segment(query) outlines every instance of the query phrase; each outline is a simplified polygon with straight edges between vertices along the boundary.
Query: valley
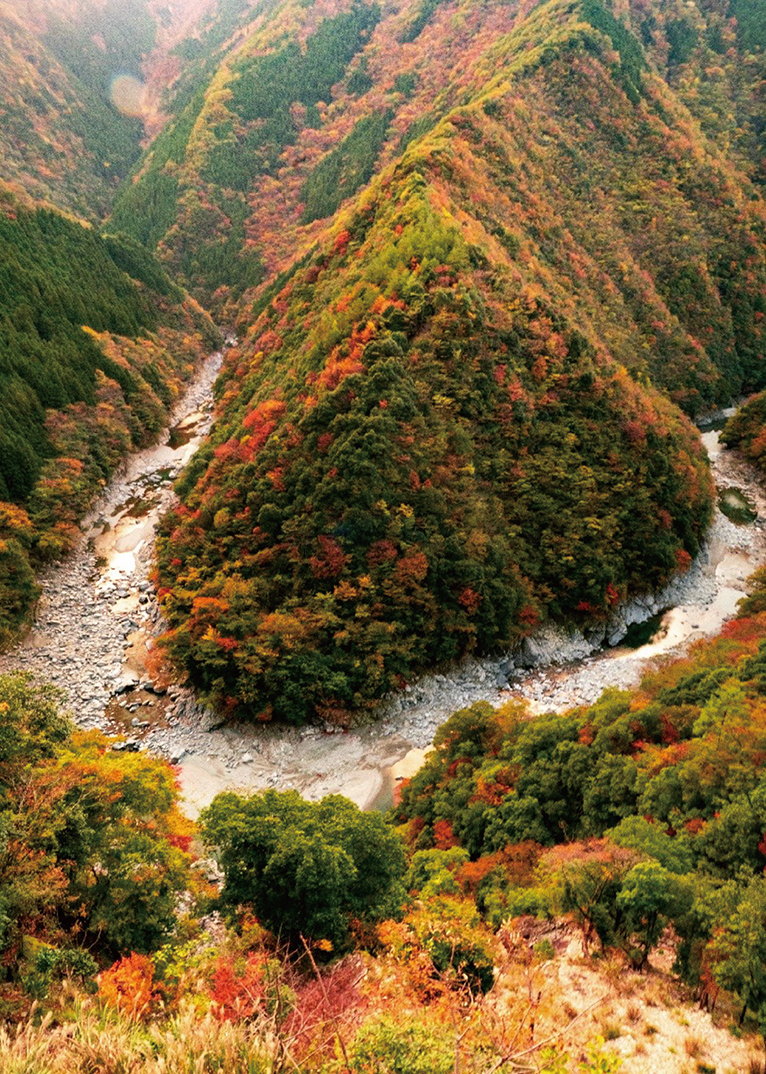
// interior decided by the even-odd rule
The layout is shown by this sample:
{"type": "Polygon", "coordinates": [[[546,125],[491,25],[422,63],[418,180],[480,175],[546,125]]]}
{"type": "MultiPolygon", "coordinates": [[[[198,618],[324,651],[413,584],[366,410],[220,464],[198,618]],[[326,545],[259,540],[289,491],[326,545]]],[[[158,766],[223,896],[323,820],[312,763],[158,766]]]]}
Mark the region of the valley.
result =
{"type": "Polygon", "coordinates": [[[217,714],[198,701],[193,690],[169,678],[167,665],[151,661],[151,649],[164,624],[150,584],[157,522],[174,501],[172,486],[210,429],[213,413],[212,387],[221,369],[222,354],[215,353],[204,362],[175,406],[159,443],[129,457],[82,523],[83,537],[65,561],[43,572],[35,626],[19,645],[0,656],[0,673],[23,669],[60,686],[79,726],[119,734],[128,745],[170,759],[178,766],[186,809],[193,817],[223,790],[293,789],[312,799],[339,792],[364,808],[387,808],[395,782],[419,763],[437,728],[452,712],[484,699],[497,706],[513,698],[528,702],[533,712],[560,712],[594,703],[605,688],[633,689],[655,660],[682,655],[696,639],[714,636],[735,612],[750,574],[766,561],[766,490],[763,478],[735,452],[722,450],[717,432],[702,432],[717,488],[737,488],[757,507],[757,522],[738,526],[717,510],[701,553],[687,573],[633,611],[644,620],[661,608],[661,622],[652,640],[636,648],[596,648],[580,634],[547,629],[532,637],[515,653],[469,661],[413,681],[403,692],[383,701],[362,725],[343,730],[327,725],[292,728],[232,722],[223,727],[217,714]]]}
{"type": "Polygon", "coordinates": [[[766,36],[756,0],[108,0],[0,0],[0,1074],[506,1074],[766,1074],[766,240],[766,36]]]}

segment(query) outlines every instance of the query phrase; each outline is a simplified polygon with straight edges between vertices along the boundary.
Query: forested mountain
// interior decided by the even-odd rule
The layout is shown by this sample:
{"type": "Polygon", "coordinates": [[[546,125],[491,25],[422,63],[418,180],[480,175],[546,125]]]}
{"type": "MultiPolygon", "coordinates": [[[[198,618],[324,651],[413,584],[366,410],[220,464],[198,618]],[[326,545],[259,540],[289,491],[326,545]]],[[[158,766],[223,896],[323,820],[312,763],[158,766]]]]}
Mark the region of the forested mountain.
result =
{"type": "Polygon", "coordinates": [[[159,551],[162,590],[173,631],[166,644],[220,704],[301,721],[317,709],[338,719],[430,665],[509,644],[549,615],[585,620],[605,613],[627,594],[657,586],[692,560],[709,516],[711,485],[696,435],[686,419],[654,389],[633,379],[538,294],[519,288],[507,255],[490,262],[480,235],[471,243],[458,221],[468,202],[451,200],[443,184],[435,138],[378,186],[328,248],[301,265],[260,317],[251,343],[255,355],[231,353],[221,384],[223,411],[211,441],[197,456],[179,486],[184,506],[166,519],[159,551]]]}
{"type": "Polygon", "coordinates": [[[153,2],[149,0],[6,0],[0,6],[0,179],[63,208],[91,219],[104,218],[118,188],[140,156],[144,136],[163,122],[162,108],[168,95],[168,77],[174,71],[173,48],[202,19],[215,0],[153,2]]]}
{"type": "Polygon", "coordinates": [[[171,626],[167,648],[217,704],[232,712],[302,721],[316,711],[340,721],[425,667],[505,646],[549,617],[581,622],[604,615],[625,597],[656,587],[690,562],[709,518],[710,485],[695,435],[675,406],[692,413],[763,383],[764,213],[758,186],[754,88],[761,57],[721,12],[664,5],[616,14],[596,2],[549,0],[530,9],[469,3],[385,10],[362,5],[263,8],[263,24],[235,48],[178,122],[158,136],[134,184],[124,188],[112,220],[158,250],[214,306],[236,315],[245,339],[224,370],[217,430],[180,485],[183,507],[168,519],[160,549],[160,584],[171,626]],[[720,72],[689,82],[716,55],[720,72]]]}
{"type": "MultiPolygon", "coordinates": [[[[582,623],[605,617],[622,599],[659,586],[694,557],[710,516],[711,486],[697,437],[684,417],[763,385],[764,243],[759,103],[764,45],[747,2],[605,6],[598,0],[545,0],[537,5],[407,0],[383,7],[357,0],[250,3],[87,5],[24,14],[40,21],[37,37],[83,86],[98,87],[117,63],[149,80],[144,135],[150,143],[117,193],[109,227],[156,251],[163,265],[243,337],[223,371],[217,428],[179,485],[183,505],[167,519],[159,550],[159,583],[170,625],[166,648],[224,711],[302,721],[317,712],[342,722],[418,672],[462,655],[506,647],[549,618],[582,623]]],[[[123,175],[138,150],[126,117],[99,99],[128,145],[118,168],[123,175]]]]}
{"type": "Polygon", "coordinates": [[[35,591],[31,565],[62,554],[77,534],[76,526],[92,497],[129,449],[147,443],[163,428],[168,407],[202,355],[219,338],[207,315],[170,280],[151,254],[126,236],[99,236],[95,231],[58,213],[24,204],[6,190],[0,190],[0,641],[5,642],[27,614],[35,591]]]}
{"type": "MultiPolygon", "coordinates": [[[[323,223],[380,169],[456,108],[494,103],[504,130],[489,130],[492,153],[508,159],[499,178],[515,216],[510,231],[522,254],[542,263],[525,267],[538,285],[548,287],[551,269],[567,272],[563,290],[581,293],[574,267],[589,273],[594,258],[628,329],[668,319],[657,312],[675,283],[671,272],[689,271],[689,302],[710,312],[717,305],[715,265],[697,281],[700,263],[709,260],[711,231],[722,236],[709,214],[717,190],[732,219],[751,194],[733,168],[760,178],[763,61],[755,18],[738,29],[723,5],[667,3],[620,7],[620,22],[598,2],[519,4],[401,2],[382,8],[361,2],[256,5],[251,18],[211,65],[206,38],[191,37],[182,48],[194,58],[175,102],[185,107],[152,146],[133,186],[125,186],[117,202],[116,222],[142,240],[155,243],[201,299],[219,306],[285,268],[323,231],[323,223]],[[673,270],[648,258],[646,246],[667,248],[673,270]],[[695,239],[687,254],[678,251],[687,232],[695,239]],[[570,254],[584,260],[567,265],[570,254]]],[[[488,176],[471,161],[465,173],[477,189],[488,176]]],[[[579,315],[605,303],[605,296],[588,294],[579,315]]],[[[697,326],[672,308],[693,336],[697,326]]]]}
{"type": "MultiPolygon", "coordinates": [[[[161,648],[223,717],[346,725],[423,671],[512,645],[546,623],[603,624],[622,602],[686,571],[704,540],[716,492],[692,417],[754,391],[721,438],[765,466],[764,25],[756,0],[0,0],[0,647],[19,635],[37,596],[34,569],[72,547],[83,513],[126,452],[153,440],[186,378],[220,338],[205,308],[240,337],[223,362],[213,433],[182,475],[158,537],[156,583],[167,629],[161,648]]],[[[335,795],[311,804],[292,791],[218,795],[196,826],[180,814],[177,768],[69,723],[52,688],[22,675],[0,677],[0,1022],[0,1071],[300,1071],[322,1074],[494,1074],[503,1069],[612,1074],[625,1069],[761,1069],[740,1030],[766,1032],[766,782],[766,581],[762,570],[736,619],[628,692],[610,691],[587,707],[534,719],[520,703],[455,712],[386,819],[335,795]],[[668,1025],[681,999],[664,977],[643,974],[663,935],[682,982],[718,1005],[724,1030],[687,1008],[706,1039],[668,1025]]]]}

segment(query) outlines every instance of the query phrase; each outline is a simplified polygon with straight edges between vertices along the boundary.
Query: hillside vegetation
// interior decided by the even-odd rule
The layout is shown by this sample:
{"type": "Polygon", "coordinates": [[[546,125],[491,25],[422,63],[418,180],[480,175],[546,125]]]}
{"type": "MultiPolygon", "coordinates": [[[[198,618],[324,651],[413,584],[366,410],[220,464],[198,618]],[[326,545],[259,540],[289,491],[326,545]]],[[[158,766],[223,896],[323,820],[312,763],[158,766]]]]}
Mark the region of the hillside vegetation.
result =
{"type": "Polygon", "coordinates": [[[120,1068],[143,1072],[240,1070],[334,1074],[452,1074],[456,1064],[486,1074],[508,1067],[551,1074],[689,1069],[752,1070],[759,1064],[749,1042],[766,1029],[763,979],[766,803],[762,775],[766,649],[763,576],[739,615],[719,636],[649,674],[635,693],[607,691],[592,707],[533,718],[516,702],[496,710],[482,703],[454,714],[440,729],[423,768],[403,787],[400,802],[386,821],[335,795],[313,804],[274,789],[248,798],[222,793],[202,815],[198,831],[180,816],[172,770],[161,761],[111,750],[113,742],[96,733],[78,734],[56,708],[54,694],[22,677],[0,678],[2,822],[9,853],[0,860],[2,904],[0,1001],[4,1015],[20,1024],[0,1038],[0,1070],[38,1074],[120,1068]],[[221,865],[222,885],[204,878],[216,875],[202,849],[221,865]],[[717,1009],[717,1026],[688,1000],[717,1009]]]}
{"type": "Polygon", "coordinates": [[[60,207],[90,218],[104,217],[117,188],[141,152],[141,118],[121,113],[110,101],[110,83],[118,73],[139,75],[141,58],[153,43],[156,28],[143,0],[109,0],[102,4],[66,3],[62,0],[1,5],[0,19],[0,178],[60,207]]]}
{"type": "Polygon", "coordinates": [[[175,286],[149,252],[124,236],[99,236],[96,232],[53,211],[37,209],[2,191],[0,195],[0,643],[7,642],[28,614],[35,595],[33,567],[66,551],[77,537],[77,525],[90,502],[128,450],[149,443],[164,426],[167,410],[202,355],[218,338],[209,318],[175,286]]]}
{"type": "Polygon", "coordinates": [[[735,236],[761,224],[745,175],[758,179],[763,154],[759,90],[763,77],[763,54],[751,33],[745,42],[719,6],[673,3],[621,8],[620,21],[603,4],[549,1],[529,9],[516,4],[399,2],[384,9],[361,1],[316,3],[308,11],[295,0],[254,9],[227,46],[198,36],[185,43],[191,59],[174,107],[185,106],[151,146],[133,184],[122,188],[114,215],[118,226],[158,248],[200,299],[250,322],[240,295],[283,270],[311,246],[337,208],[404,149],[454,111],[489,98],[498,109],[498,124],[482,127],[469,147],[455,143],[456,153],[471,149],[461,172],[479,198],[486,183],[500,216],[526,276],[547,291],[563,275],[558,295],[578,304],[578,317],[598,317],[597,333],[625,364],[660,357],[689,365],[732,361],[730,309],[739,333],[751,318],[733,311],[728,262],[749,256],[735,236]],[[495,185],[508,199],[498,204],[495,185]]]}
{"type": "MultiPolygon", "coordinates": [[[[240,240],[229,209],[216,218],[216,197],[234,198],[241,209],[268,174],[280,176],[279,206],[259,198],[252,225],[268,246],[297,254],[314,233],[320,240],[251,303],[248,290],[236,307],[246,337],[223,373],[215,432],[178,487],[184,505],[167,519],[159,550],[159,584],[171,630],[164,642],[172,657],[225,713],[300,722],[316,714],[341,723],[420,671],[472,653],[505,648],[548,617],[578,622],[605,616],[619,600],[659,586],[694,557],[709,517],[710,483],[696,436],[670,401],[692,413],[763,379],[764,207],[750,180],[706,137],[648,46],[603,6],[549,1],[505,24],[510,8],[483,19],[468,5],[458,15],[430,9],[422,26],[382,26],[375,9],[293,11],[297,43],[273,48],[274,13],[220,70],[187,136],[180,123],[167,128],[114,214],[198,283],[206,278],[174,258],[175,241],[193,258],[209,247],[229,267],[240,240]],[[376,72],[378,35],[398,43],[390,55],[423,63],[431,19],[445,38],[439,57],[453,60],[437,110],[393,146],[391,131],[426,80],[423,70],[376,72]],[[361,100],[347,138],[321,158],[299,186],[303,143],[333,115],[361,100]],[[378,155],[397,156],[345,210],[338,197],[371,175],[378,155]],[[167,207],[168,232],[142,230],[146,202],[167,207]],[[320,87],[307,60],[332,46],[332,79],[320,87]],[[304,131],[298,121],[323,95],[334,100],[304,131]],[[226,133],[234,112],[256,147],[226,133]],[[173,180],[171,202],[148,196],[173,180]],[[386,111],[379,107],[389,73],[393,76],[386,111]],[[225,248],[211,235],[224,220],[225,248]],[[245,176],[230,169],[243,162],[257,170],[245,176]]],[[[246,241],[240,268],[258,249],[246,241]]]]}
{"type": "Polygon", "coordinates": [[[766,466],[766,393],[760,393],[751,397],[727,422],[721,433],[721,440],[726,446],[738,449],[762,471],[766,466]]]}
{"type": "MultiPolygon", "coordinates": [[[[212,435],[182,475],[158,537],[156,580],[164,621],[163,652],[224,718],[350,724],[421,672],[513,645],[548,621],[584,626],[605,621],[620,603],[686,571],[703,544],[715,493],[693,416],[754,392],[722,437],[765,465],[764,26],[757,0],[181,0],[28,0],[0,4],[0,200],[0,646],[19,636],[36,601],[35,569],[74,546],[81,518],[124,454],[157,436],[184,381],[220,337],[199,301],[241,338],[225,357],[212,435]],[[116,74],[147,81],[142,102],[111,99],[116,74]]],[[[389,814],[365,813],[339,795],[308,803],[294,792],[221,793],[194,824],[183,816],[175,769],[98,732],[78,732],[53,689],[24,675],[0,677],[0,1074],[296,1074],[588,1074],[762,1071],[766,1010],[766,574],[759,572],[737,618],[682,659],[658,664],[634,692],[608,690],[591,706],[533,718],[523,704],[476,704],[451,716],[389,814]]]]}
{"type": "Polygon", "coordinates": [[[207,27],[206,37],[211,37],[210,23],[221,29],[232,21],[224,9],[237,9],[241,16],[250,6],[242,0],[227,4],[209,0],[87,0],[7,0],[0,9],[0,180],[43,201],[91,220],[104,220],[120,187],[140,157],[147,138],[161,128],[172,111],[181,60],[177,50],[182,39],[207,27]]]}
{"type": "MultiPolygon", "coordinates": [[[[549,0],[532,7],[487,2],[369,4],[362,1],[194,4],[185,15],[173,4],[163,16],[136,0],[123,12],[101,4],[68,31],[54,10],[44,22],[42,38],[76,74],[94,87],[117,58],[148,71],[155,136],[117,195],[109,227],[156,251],[162,263],[243,337],[221,380],[219,417],[212,439],[180,483],[181,509],[167,519],[159,548],[159,585],[170,627],[165,649],[222,712],[254,718],[346,722],[421,671],[471,654],[507,648],[548,618],[581,624],[607,616],[619,601],[662,584],[692,561],[710,516],[711,486],[698,439],[677,408],[691,414],[763,385],[764,235],[757,99],[763,48],[752,23],[703,4],[627,5],[617,13],[597,0],[549,0]],[[75,56],[74,43],[87,32],[89,45],[75,56]]],[[[29,437],[18,459],[39,451],[29,437]]]]}
{"type": "Polygon", "coordinates": [[[232,354],[221,382],[222,415],[211,438],[180,483],[183,507],[166,518],[159,546],[161,596],[172,627],[166,646],[218,703],[231,710],[301,721],[316,711],[338,720],[421,670],[471,651],[503,647],[549,615],[578,619],[603,615],[629,593],[651,588],[690,563],[708,519],[711,483],[692,427],[660,394],[630,377],[534,293],[520,290],[506,258],[488,261],[480,233],[472,244],[455,221],[465,202],[450,202],[441,184],[440,143],[427,156],[410,158],[369,198],[327,250],[300,267],[262,314],[245,355],[232,354]]]}

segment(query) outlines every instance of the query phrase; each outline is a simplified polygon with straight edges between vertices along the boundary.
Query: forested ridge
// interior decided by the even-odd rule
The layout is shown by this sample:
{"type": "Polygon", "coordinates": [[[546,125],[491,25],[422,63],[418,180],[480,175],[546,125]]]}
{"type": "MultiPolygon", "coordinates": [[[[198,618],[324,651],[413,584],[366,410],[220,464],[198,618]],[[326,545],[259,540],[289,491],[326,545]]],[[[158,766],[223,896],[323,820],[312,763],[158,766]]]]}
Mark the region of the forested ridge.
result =
{"type": "Polygon", "coordinates": [[[233,351],[221,382],[223,419],[179,485],[185,505],[166,519],[159,547],[161,596],[173,630],[165,643],[221,705],[301,721],[315,709],[341,719],[418,671],[469,652],[502,647],[551,614],[575,619],[603,615],[628,593],[654,587],[691,561],[706,523],[710,499],[709,478],[691,425],[658,393],[597,356],[588,341],[531,294],[520,296],[504,263],[491,264],[456,228],[425,161],[402,167],[340,232],[328,252],[300,267],[257,323],[255,363],[233,351]]]}
{"type": "MultiPolygon", "coordinates": [[[[442,108],[407,136],[399,158],[322,231],[289,230],[291,200],[304,223],[337,207],[342,178],[369,174],[367,147],[383,130],[383,113],[373,108],[376,28],[348,76],[360,93],[333,89],[338,110],[370,95],[370,110],[300,187],[280,186],[280,249],[321,238],[254,301],[237,304],[244,341],[223,372],[218,427],[179,485],[183,508],[167,519],[159,549],[160,591],[171,627],[165,648],[217,705],[230,714],[303,721],[315,713],[342,723],[425,668],[510,645],[547,618],[577,622],[605,616],[620,600],[657,587],[690,563],[709,518],[710,486],[694,434],[667,398],[691,414],[760,383],[763,375],[763,208],[742,149],[727,163],[668,79],[661,78],[651,46],[599,4],[573,5],[550,0],[486,39],[487,21],[462,22],[459,43],[446,34],[445,53],[459,47],[466,66],[444,75],[442,108]]],[[[218,116],[235,108],[265,137],[280,114],[291,145],[304,136],[287,122],[286,103],[309,100],[284,51],[270,51],[251,62],[238,53],[232,90],[206,99],[218,116]],[[242,88],[259,68],[273,72],[267,99],[242,88]]],[[[204,197],[207,221],[224,178],[197,166],[212,151],[205,103],[183,158],[184,208],[204,197]]],[[[419,80],[396,74],[387,123],[419,80]]],[[[173,237],[186,233],[182,215],[159,246],[173,264],[173,237]]],[[[216,160],[235,162],[233,142],[215,143],[216,160]]],[[[338,14],[326,34],[351,32],[338,14]]],[[[309,25],[306,56],[322,31],[309,25]]],[[[129,190],[137,206],[144,179],[129,190]]]]}
{"type": "MultiPolygon", "coordinates": [[[[169,625],[165,651],[225,714],[300,722],[320,715],[343,724],[425,669],[510,646],[548,619],[581,624],[606,617],[621,600],[656,588],[692,562],[710,516],[711,485],[695,434],[676,408],[694,414],[763,384],[764,255],[757,100],[763,46],[752,27],[709,5],[625,8],[619,15],[597,1],[548,0],[527,10],[507,5],[322,3],[308,7],[288,1],[260,6],[200,4],[184,22],[136,5],[136,38],[124,35],[126,13],[96,6],[110,29],[101,45],[97,23],[45,20],[43,40],[94,88],[116,58],[149,77],[156,134],[117,193],[108,228],[156,251],[162,265],[238,329],[243,341],[223,372],[214,435],[179,484],[182,508],[167,519],[159,546],[158,583],[169,625]],[[90,43],[78,59],[72,43],[87,29],[90,43]]],[[[14,486],[35,480],[38,429],[15,454],[14,486]]]]}
{"type": "MultiPolygon", "coordinates": [[[[240,337],[224,358],[212,434],[177,482],[178,503],[160,525],[155,580],[164,620],[161,652],[223,719],[351,724],[423,672],[511,647],[546,623],[603,624],[621,603],[687,571],[704,541],[716,491],[692,417],[752,394],[721,435],[761,467],[766,459],[763,29],[756,0],[546,0],[531,4],[493,0],[168,0],[31,0],[0,8],[0,261],[0,646],[23,630],[37,595],[34,570],[73,547],[82,515],[121,459],[159,434],[185,380],[220,338],[203,306],[240,337]],[[141,100],[112,92],[120,74],[141,100]]],[[[736,619],[681,659],[657,665],[634,691],[608,691],[589,707],[535,717],[519,702],[456,711],[385,817],[336,796],[309,803],[294,792],[221,793],[194,823],[182,814],[177,769],[98,732],[78,731],[53,688],[16,674],[0,680],[0,1074],[294,1072],[324,1074],[492,1074],[509,1069],[561,1074],[649,1069],[763,1070],[747,1040],[766,1031],[765,581],[760,571],[736,619]],[[718,1026],[685,1002],[717,1007],[718,1026]]]]}
{"type": "Polygon", "coordinates": [[[204,352],[219,338],[207,315],[172,283],[151,254],[126,236],[105,236],[56,212],[24,204],[7,191],[0,191],[0,538],[0,639],[6,643],[27,617],[36,592],[32,568],[67,551],[77,537],[77,523],[125,453],[152,440],[164,426],[168,408],[204,352]]]}
{"type": "MultiPolygon", "coordinates": [[[[671,281],[645,256],[646,222],[651,221],[653,251],[666,247],[676,273],[688,259],[695,304],[715,301],[701,249],[683,250],[678,239],[692,223],[697,234],[707,231],[705,204],[722,193],[716,214],[729,215],[729,185],[741,189],[743,172],[758,183],[763,153],[759,95],[763,74],[762,42],[751,29],[744,34],[719,6],[678,4],[625,7],[618,20],[603,4],[546,3],[522,10],[515,4],[402,3],[382,11],[359,0],[352,4],[315,4],[309,16],[297,2],[258,7],[228,44],[207,47],[206,35],[186,41],[187,75],[174,99],[182,108],[150,148],[133,185],[125,185],[117,200],[116,219],[136,236],[154,243],[200,298],[249,317],[239,300],[243,288],[260,286],[308,248],[341,203],[353,198],[361,184],[454,110],[511,81],[518,86],[503,155],[510,157],[501,184],[520,193],[511,232],[523,249],[544,262],[532,270],[545,287],[551,248],[567,246],[567,233],[556,231],[540,244],[550,225],[572,229],[577,253],[594,256],[632,313],[647,287],[634,273],[647,270],[664,298],[671,281]],[[611,259],[598,258],[600,242],[613,231],[621,244],[611,259]],[[591,205],[597,225],[579,215],[591,205]],[[601,55],[606,71],[595,69],[591,60],[601,55]],[[192,250],[184,240],[190,230],[197,237],[192,250]]],[[[564,288],[577,294],[578,280],[570,267],[564,288]]],[[[485,176],[468,164],[477,194],[485,176]]]]}

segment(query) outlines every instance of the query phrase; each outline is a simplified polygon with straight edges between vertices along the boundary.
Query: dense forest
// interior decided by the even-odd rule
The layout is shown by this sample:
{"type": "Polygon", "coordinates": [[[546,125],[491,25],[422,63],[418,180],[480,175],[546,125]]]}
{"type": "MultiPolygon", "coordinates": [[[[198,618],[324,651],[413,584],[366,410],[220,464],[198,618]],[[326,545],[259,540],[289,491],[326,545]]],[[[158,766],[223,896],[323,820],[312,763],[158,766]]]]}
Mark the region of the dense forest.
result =
{"type": "MultiPolygon", "coordinates": [[[[221,338],[207,312],[240,339],[225,355],[212,434],[181,476],[156,542],[157,653],[220,719],[348,726],[423,672],[514,646],[546,624],[603,625],[621,604],[689,571],[716,509],[709,464],[692,419],[748,395],[721,440],[766,468],[764,26],[757,0],[169,0],[10,0],[0,15],[0,648],[20,637],[39,593],[34,572],[76,545],[81,518],[125,455],[157,438],[184,383],[221,338]]],[[[522,702],[478,703],[452,714],[388,813],[364,812],[339,795],[309,803],[292,790],[218,794],[195,822],[184,815],[178,768],[98,731],[80,731],[56,690],[24,673],[0,676],[0,1074],[239,1074],[615,1073],[619,1070],[764,1071],[749,1041],[766,1038],[766,573],[759,571],[735,619],[679,659],[657,663],[634,691],[607,690],[590,706],[534,716],[522,702]]]]}
{"type": "Polygon", "coordinates": [[[296,0],[256,8],[226,46],[202,33],[179,46],[191,59],[172,98],[173,117],[146,154],[133,183],[120,190],[114,215],[121,229],[154,244],[201,301],[250,323],[242,289],[257,287],[308,249],[338,205],[454,110],[484,102],[498,110],[498,123],[476,135],[463,165],[464,178],[479,199],[486,184],[493,193],[495,212],[521,256],[518,270],[545,291],[561,280],[559,295],[578,305],[578,317],[597,318],[596,331],[625,364],[651,356],[657,334],[663,363],[677,353],[687,367],[731,349],[731,335],[749,320],[744,309],[731,326],[725,309],[731,306],[728,262],[748,255],[735,238],[737,228],[763,227],[747,180],[761,180],[763,43],[752,23],[741,29],[718,3],[624,5],[620,22],[599,2],[547,2],[528,9],[515,4],[399,2],[383,11],[376,4],[325,2],[307,10],[296,0]],[[633,324],[643,338],[639,347],[630,342],[633,324]],[[498,204],[495,185],[507,196],[498,204]]]}
{"type": "MultiPolygon", "coordinates": [[[[766,659],[766,579],[761,571],[740,613],[714,640],[698,642],[687,657],[657,668],[634,693],[609,690],[591,707],[534,718],[516,701],[496,710],[483,702],[456,713],[440,728],[424,767],[401,788],[399,803],[388,817],[362,812],[338,795],[309,804],[294,792],[269,791],[246,799],[230,792],[217,796],[196,827],[180,815],[172,769],[162,761],[115,751],[103,735],[78,733],[58,710],[53,692],[20,676],[0,679],[3,832],[0,1002],[5,1016],[25,1023],[32,1003],[47,1017],[4,1039],[0,1069],[43,1074],[53,1056],[70,1071],[125,1069],[148,1071],[222,1070],[450,1074],[458,1062],[487,1074],[517,1059],[517,1067],[557,1074],[576,1070],[617,1072],[621,1060],[605,1043],[632,1033],[602,1019],[600,1043],[591,1023],[575,1028],[589,1008],[567,985],[561,936],[578,933],[586,951],[598,952],[632,994],[669,924],[678,936],[674,973],[700,996],[713,996],[739,1025],[764,1033],[766,800],[761,769],[766,659]],[[220,864],[222,885],[210,884],[211,852],[220,864]]],[[[689,1036],[688,1055],[712,1045],[689,1036]]]]}
{"type": "MultiPolygon", "coordinates": [[[[342,724],[423,670],[475,653],[507,648],[548,619],[580,624],[604,619],[624,599],[656,588],[690,565],[710,517],[712,489],[696,434],[683,417],[763,386],[764,259],[758,109],[763,44],[751,22],[740,24],[715,5],[630,6],[618,17],[598,1],[546,0],[528,10],[513,5],[405,3],[386,9],[363,2],[198,4],[182,19],[173,5],[163,16],[136,0],[123,11],[101,2],[69,27],[55,9],[31,33],[126,126],[103,89],[117,64],[147,82],[146,129],[157,132],[117,191],[108,232],[128,235],[134,262],[144,247],[243,337],[223,372],[215,434],[179,484],[181,507],[166,520],[159,548],[158,584],[169,626],[165,651],[225,714],[300,722],[318,715],[342,724]]],[[[37,479],[46,445],[39,421],[17,452],[5,499],[21,503],[37,479]]],[[[149,332],[147,303],[125,316],[149,332]]],[[[69,322],[79,346],[94,346],[69,322]]]]}
{"type": "Polygon", "coordinates": [[[302,722],[315,711],[338,721],[428,666],[509,644],[549,615],[581,621],[604,615],[627,594],[655,587],[691,562],[708,519],[711,491],[705,463],[690,423],[656,391],[598,356],[586,338],[532,295],[519,296],[507,265],[490,262],[451,222],[454,214],[429,193],[436,187],[427,162],[410,158],[324,251],[299,268],[263,313],[253,334],[254,361],[233,351],[220,386],[225,416],[178,486],[184,505],[166,518],[159,546],[160,592],[171,627],[165,647],[221,705],[235,711],[302,722]]]}
{"type": "Polygon", "coordinates": [[[5,4],[0,15],[0,179],[17,184],[27,192],[92,219],[105,215],[117,188],[140,155],[141,117],[121,111],[110,98],[111,81],[120,74],[140,78],[142,57],[154,44],[156,28],[145,0],[106,0],[101,4],[30,1],[23,5],[5,4]]]}
{"type": "Polygon", "coordinates": [[[67,551],[77,536],[77,524],[94,496],[129,449],[148,443],[164,428],[166,412],[201,356],[218,338],[209,318],[173,284],[150,253],[126,236],[104,236],[56,212],[27,206],[6,191],[0,191],[0,644],[8,641],[27,617],[36,594],[32,568],[67,551]]]}
{"type": "MultiPolygon", "coordinates": [[[[137,180],[117,203],[114,221],[157,247],[214,308],[235,309],[244,337],[220,381],[220,416],[212,438],[180,483],[181,509],[167,518],[159,550],[159,590],[170,625],[165,651],[227,715],[301,722],[317,715],[342,724],[424,669],[509,646],[548,618],[576,623],[605,617],[621,600],[657,587],[690,564],[709,518],[711,489],[695,435],[675,407],[692,414],[763,383],[764,221],[748,120],[727,161],[683,86],[681,54],[712,47],[674,24],[623,24],[602,6],[549,0],[509,25],[506,7],[489,21],[467,4],[458,32],[440,32],[444,92],[425,109],[436,83],[422,70],[430,27],[447,9],[423,9],[423,19],[398,28],[386,67],[376,39],[392,37],[377,9],[358,5],[304,25],[290,6],[276,9],[219,70],[213,90],[195,98],[196,120],[171,123],[152,146],[137,180]],[[255,234],[290,267],[264,288],[271,266],[247,234],[255,234]],[[299,41],[275,44],[277,12],[294,16],[299,41]],[[333,116],[345,136],[320,156],[318,140],[333,116]],[[431,120],[402,130],[401,118],[416,100],[431,120]],[[310,58],[333,55],[321,86],[310,58]],[[662,34],[676,42],[674,58],[657,59],[662,34]],[[208,254],[230,282],[199,269],[208,254]],[[266,190],[247,225],[239,211],[266,190]]],[[[736,32],[720,25],[736,54],[736,32]]]]}

